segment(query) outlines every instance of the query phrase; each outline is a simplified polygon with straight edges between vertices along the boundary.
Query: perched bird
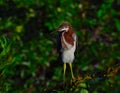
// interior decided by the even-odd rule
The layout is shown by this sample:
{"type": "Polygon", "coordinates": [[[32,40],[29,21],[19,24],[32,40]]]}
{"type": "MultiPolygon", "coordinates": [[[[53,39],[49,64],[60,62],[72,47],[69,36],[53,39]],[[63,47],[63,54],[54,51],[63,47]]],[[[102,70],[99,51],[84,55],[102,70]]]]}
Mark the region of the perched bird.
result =
{"type": "Polygon", "coordinates": [[[64,78],[65,78],[66,68],[66,63],[70,64],[69,65],[72,77],[73,80],[74,78],[74,76],[72,68],[72,64],[74,60],[75,56],[74,58],[75,49],[76,51],[77,40],[77,36],[75,32],[74,32],[72,27],[68,22],[64,22],[58,27],[57,32],[58,30],[57,41],[57,51],[59,55],[59,56],[64,64],[63,65],[64,78]]]}

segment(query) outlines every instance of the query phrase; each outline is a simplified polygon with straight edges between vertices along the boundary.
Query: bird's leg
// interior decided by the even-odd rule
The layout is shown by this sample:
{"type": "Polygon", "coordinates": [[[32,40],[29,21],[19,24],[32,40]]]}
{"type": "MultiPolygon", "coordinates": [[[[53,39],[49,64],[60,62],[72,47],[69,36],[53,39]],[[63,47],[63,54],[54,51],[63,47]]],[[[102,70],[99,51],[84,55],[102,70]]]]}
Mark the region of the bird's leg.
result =
{"type": "Polygon", "coordinates": [[[70,68],[72,77],[73,80],[75,78],[73,74],[72,65],[72,63],[69,63],[70,68]]]}
{"type": "Polygon", "coordinates": [[[66,64],[65,62],[63,66],[64,74],[64,79],[65,81],[65,76],[66,68],[66,64]]]}

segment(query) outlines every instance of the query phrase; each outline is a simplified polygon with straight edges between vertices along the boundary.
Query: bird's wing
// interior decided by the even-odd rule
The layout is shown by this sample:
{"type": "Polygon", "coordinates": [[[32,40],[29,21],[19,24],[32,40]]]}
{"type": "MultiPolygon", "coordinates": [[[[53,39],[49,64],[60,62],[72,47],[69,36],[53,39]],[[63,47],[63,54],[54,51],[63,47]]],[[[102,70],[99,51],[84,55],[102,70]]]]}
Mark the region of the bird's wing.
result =
{"type": "Polygon", "coordinates": [[[58,54],[59,53],[61,53],[62,43],[61,45],[61,40],[62,32],[59,32],[57,36],[56,37],[57,42],[56,46],[58,54]]]}
{"type": "Polygon", "coordinates": [[[78,38],[75,32],[72,36],[74,41],[76,42],[76,45],[78,45],[78,38]]]}
{"type": "Polygon", "coordinates": [[[62,48],[61,40],[62,32],[59,32],[57,36],[56,35],[56,40],[57,44],[56,42],[56,47],[58,55],[58,59],[59,63],[63,62],[62,59],[62,50],[61,52],[62,48]]]}
{"type": "Polygon", "coordinates": [[[78,47],[78,38],[75,32],[72,36],[74,41],[76,42],[76,50],[78,47]]]}

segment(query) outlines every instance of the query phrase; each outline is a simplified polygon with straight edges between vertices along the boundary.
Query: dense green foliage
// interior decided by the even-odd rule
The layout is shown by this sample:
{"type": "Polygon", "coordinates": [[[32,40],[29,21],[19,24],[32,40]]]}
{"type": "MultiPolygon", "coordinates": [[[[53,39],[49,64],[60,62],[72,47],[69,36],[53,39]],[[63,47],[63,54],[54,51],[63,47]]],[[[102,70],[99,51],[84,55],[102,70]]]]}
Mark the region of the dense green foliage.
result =
{"type": "MultiPolygon", "coordinates": [[[[0,0],[0,93],[42,93],[40,92],[47,93],[120,93],[120,32],[120,0],[0,0]],[[66,87],[60,87],[62,86],[61,82],[63,82],[63,71],[62,64],[59,64],[57,60],[57,55],[55,47],[55,34],[50,33],[55,30],[63,21],[67,21],[71,23],[76,32],[78,36],[78,42],[79,46],[76,53],[76,58],[73,64],[73,68],[75,75],[76,81],[69,85],[68,83],[66,87]],[[82,76],[82,80],[80,79],[82,76]]],[[[70,76],[69,69],[67,69],[67,78],[69,83],[70,76]]]]}

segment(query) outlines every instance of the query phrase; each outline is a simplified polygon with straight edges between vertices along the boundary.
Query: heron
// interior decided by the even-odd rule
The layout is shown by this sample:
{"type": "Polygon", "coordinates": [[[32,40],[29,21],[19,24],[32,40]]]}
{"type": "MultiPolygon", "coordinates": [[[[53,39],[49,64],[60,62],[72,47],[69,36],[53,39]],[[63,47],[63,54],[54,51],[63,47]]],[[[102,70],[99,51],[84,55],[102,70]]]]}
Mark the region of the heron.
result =
{"type": "Polygon", "coordinates": [[[76,79],[75,78],[73,73],[72,64],[75,58],[75,55],[74,54],[76,49],[77,43],[77,36],[70,23],[66,22],[64,22],[58,27],[57,32],[58,32],[57,39],[57,51],[59,55],[59,56],[61,59],[63,63],[63,72],[64,78],[65,80],[66,68],[66,64],[69,64],[70,69],[71,73],[72,79],[76,79]]]}

